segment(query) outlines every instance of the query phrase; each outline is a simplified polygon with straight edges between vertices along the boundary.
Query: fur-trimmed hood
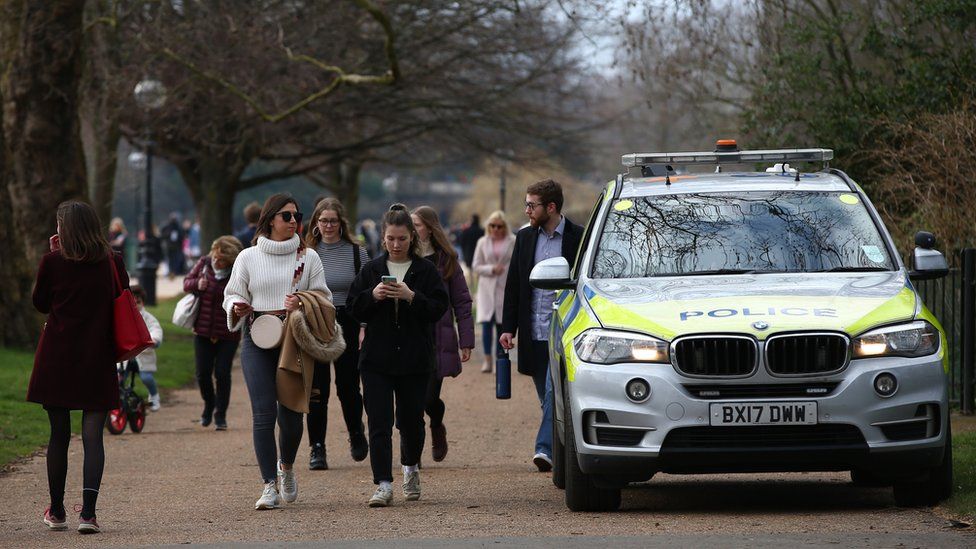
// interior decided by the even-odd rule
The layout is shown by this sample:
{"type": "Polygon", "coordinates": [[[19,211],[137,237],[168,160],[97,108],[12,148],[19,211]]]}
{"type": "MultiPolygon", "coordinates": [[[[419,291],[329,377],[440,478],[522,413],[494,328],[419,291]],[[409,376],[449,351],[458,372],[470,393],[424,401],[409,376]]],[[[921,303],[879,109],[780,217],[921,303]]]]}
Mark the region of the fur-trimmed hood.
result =
{"type": "Polygon", "coordinates": [[[346,346],[341,325],[335,319],[333,310],[334,333],[329,341],[323,341],[314,335],[304,311],[300,310],[288,317],[292,336],[300,349],[310,355],[317,361],[323,363],[329,363],[336,360],[344,353],[346,346]]]}

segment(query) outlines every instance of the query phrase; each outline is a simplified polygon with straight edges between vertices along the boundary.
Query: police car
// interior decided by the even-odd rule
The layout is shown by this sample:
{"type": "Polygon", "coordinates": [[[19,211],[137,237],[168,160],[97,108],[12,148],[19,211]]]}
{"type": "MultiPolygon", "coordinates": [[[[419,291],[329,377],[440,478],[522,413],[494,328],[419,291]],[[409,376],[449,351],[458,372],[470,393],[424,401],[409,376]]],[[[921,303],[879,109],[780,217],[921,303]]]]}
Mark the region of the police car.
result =
{"type": "Polygon", "coordinates": [[[948,268],[930,233],[917,233],[911,269],[904,264],[878,214],[863,190],[842,171],[827,167],[834,154],[828,149],[739,150],[734,141],[720,141],[713,152],[627,154],[622,159],[629,172],[608,183],[594,206],[574,266],[561,257],[539,262],[529,277],[534,287],[558,290],[550,330],[550,369],[554,392],[553,483],[564,489],[568,507],[575,511],[614,510],[620,506],[621,489],[629,483],[649,480],[656,473],[849,471],[856,484],[893,486],[894,499],[901,506],[930,505],[948,497],[952,485],[950,425],[948,421],[946,340],[941,325],[920,299],[911,280],[944,276],[948,268]],[[735,166],[770,166],[764,171],[729,171],[735,166]],[[803,172],[795,166],[812,164],[818,171],[803,172]]]}

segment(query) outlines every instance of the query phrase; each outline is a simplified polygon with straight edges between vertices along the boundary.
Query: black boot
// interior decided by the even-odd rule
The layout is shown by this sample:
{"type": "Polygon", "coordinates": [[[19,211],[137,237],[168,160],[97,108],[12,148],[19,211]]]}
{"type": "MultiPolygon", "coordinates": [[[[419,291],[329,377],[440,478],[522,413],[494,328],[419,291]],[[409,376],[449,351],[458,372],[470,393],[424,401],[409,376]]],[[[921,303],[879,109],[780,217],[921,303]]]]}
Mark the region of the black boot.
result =
{"type": "Polygon", "coordinates": [[[361,423],[361,428],[359,432],[350,433],[350,450],[352,458],[357,462],[365,460],[368,454],[368,442],[366,437],[363,432],[363,427],[361,423]]]}
{"type": "Polygon", "coordinates": [[[205,405],[204,409],[201,415],[201,427],[207,427],[211,425],[213,418],[213,407],[210,405],[205,405]]]}
{"type": "Polygon", "coordinates": [[[316,443],[312,445],[310,453],[309,470],[328,470],[328,465],[326,459],[325,447],[320,443],[316,443]]]}

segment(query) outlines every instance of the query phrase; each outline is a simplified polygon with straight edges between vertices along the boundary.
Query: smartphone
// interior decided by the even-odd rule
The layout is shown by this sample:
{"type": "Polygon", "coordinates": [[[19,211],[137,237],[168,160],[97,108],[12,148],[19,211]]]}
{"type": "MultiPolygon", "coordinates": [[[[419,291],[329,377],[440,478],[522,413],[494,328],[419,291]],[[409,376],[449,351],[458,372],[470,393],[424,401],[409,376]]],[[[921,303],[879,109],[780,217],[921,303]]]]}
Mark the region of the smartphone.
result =
{"type": "Polygon", "coordinates": [[[397,280],[396,276],[390,275],[385,275],[381,277],[381,282],[384,284],[396,284],[397,280]]]}

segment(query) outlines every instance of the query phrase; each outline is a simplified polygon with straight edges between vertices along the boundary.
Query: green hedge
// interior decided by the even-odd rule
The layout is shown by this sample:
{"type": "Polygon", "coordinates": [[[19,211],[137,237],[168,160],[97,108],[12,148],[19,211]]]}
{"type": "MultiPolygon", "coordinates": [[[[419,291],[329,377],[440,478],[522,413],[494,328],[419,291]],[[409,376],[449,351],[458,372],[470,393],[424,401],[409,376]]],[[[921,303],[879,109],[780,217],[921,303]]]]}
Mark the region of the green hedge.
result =
{"type": "MultiPolygon", "coordinates": [[[[28,455],[47,444],[49,430],[46,414],[41,406],[26,402],[25,398],[33,364],[33,353],[23,351],[0,348],[0,467],[20,457],[28,455]]],[[[185,386],[194,381],[194,363],[193,336],[190,331],[174,326],[170,321],[177,299],[161,301],[157,307],[150,307],[149,311],[160,320],[164,333],[164,342],[157,350],[158,361],[157,382],[163,390],[185,386]]],[[[80,430],[80,414],[75,413],[73,419],[75,433],[80,430]]],[[[144,397],[147,393],[141,382],[136,382],[137,389],[144,397]]],[[[166,402],[164,390],[163,406],[166,402]]]]}

